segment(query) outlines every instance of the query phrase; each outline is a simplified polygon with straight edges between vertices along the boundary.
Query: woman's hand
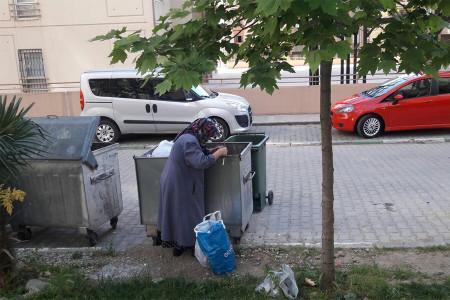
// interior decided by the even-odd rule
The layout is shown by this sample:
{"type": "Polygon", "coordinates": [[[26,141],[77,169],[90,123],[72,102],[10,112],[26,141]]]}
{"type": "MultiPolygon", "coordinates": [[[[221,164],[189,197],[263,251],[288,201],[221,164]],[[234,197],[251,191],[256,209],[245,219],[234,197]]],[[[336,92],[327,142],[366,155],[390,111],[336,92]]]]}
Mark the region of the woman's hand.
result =
{"type": "Polygon", "coordinates": [[[219,146],[209,149],[210,153],[213,154],[218,150],[221,148],[225,147],[223,146],[219,146]]]}
{"type": "Polygon", "coordinates": [[[219,149],[213,150],[216,148],[210,149],[215,151],[213,152],[215,153],[211,153],[214,155],[215,159],[216,160],[221,157],[226,156],[228,152],[226,147],[222,146],[218,146],[220,147],[215,147],[219,149]]]}

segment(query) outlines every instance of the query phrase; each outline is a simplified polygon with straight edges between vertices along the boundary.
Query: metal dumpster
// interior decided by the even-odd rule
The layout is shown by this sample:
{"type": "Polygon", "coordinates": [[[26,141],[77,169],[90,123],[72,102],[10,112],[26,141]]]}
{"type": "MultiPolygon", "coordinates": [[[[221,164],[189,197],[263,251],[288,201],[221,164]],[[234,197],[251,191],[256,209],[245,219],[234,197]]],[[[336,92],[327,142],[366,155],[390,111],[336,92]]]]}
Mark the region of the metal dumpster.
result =
{"type": "Polygon", "coordinates": [[[31,118],[32,121],[40,125],[50,136],[48,143],[43,143],[42,149],[46,151],[42,156],[34,156],[26,160],[30,166],[25,168],[18,179],[20,188],[26,192],[25,201],[18,206],[18,212],[11,221],[12,230],[18,231],[19,237],[26,239],[30,238],[32,232],[27,226],[74,228],[86,228],[90,245],[96,245],[98,237],[94,230],[109,220],[113,229],[117,226],[118,217],[123,207],[119,172],[117,144],[101,144],[92,142],[99,123],[99,117],[48,117],[46,118],[31,118]]]}
{"type": "Polygon", "coordinates": [[[256,172],[252,182],[253,192],[253,212],[261,212],[264,208],[266,204],[266,197],[268,200],[269,205],[272,205],[273,201],[273,190],[268,191],[267,196],[266,195],[266,143],[269,137],[264,134],[266,133],[244,133],[228,137],[227,142],[252,142],[251,155],[251,160],[252,170],[256,172]]]}
{"type": "MultiPolygon", "coordinates": [[[[224,158],[220,158],[213,167],[209,168],[205,173],[205,211],[208,213],[220,210],[227,230],[232,238],[232,242],[236,244],[240,242],[240,238],[248,225],[253,210],[252,189],[251,181],[254,174],[251,170],[251,143],[226,143],[225,145],[228,149],[228,155],[224,158]]],[[[157,246],[157,226],[160,186],[160,177],[168,157],[150,157],[154,149],[152,149],[140,156],[135,156],[136,175],[137,179],[141,224],[146,225],[147,235],[153,238],[153,244],[157,246]]],[[[220,143],[208,143],[206,147],[211,148],[224,144],[220,143]]]]}

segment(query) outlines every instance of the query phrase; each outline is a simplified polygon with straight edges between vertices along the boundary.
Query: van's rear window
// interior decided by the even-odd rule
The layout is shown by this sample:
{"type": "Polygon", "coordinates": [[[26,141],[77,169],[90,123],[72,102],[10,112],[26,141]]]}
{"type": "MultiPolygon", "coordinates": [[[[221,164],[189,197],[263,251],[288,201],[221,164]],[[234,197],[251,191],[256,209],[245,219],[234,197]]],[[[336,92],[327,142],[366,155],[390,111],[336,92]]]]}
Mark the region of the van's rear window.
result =
{"type": "Polygon", "coordinates": [[[95,96],[105,97],[109,97],[111,96],[110,89],[110,80],[108,79],[89,79],[89,85],[92,92],[95,96]]]}

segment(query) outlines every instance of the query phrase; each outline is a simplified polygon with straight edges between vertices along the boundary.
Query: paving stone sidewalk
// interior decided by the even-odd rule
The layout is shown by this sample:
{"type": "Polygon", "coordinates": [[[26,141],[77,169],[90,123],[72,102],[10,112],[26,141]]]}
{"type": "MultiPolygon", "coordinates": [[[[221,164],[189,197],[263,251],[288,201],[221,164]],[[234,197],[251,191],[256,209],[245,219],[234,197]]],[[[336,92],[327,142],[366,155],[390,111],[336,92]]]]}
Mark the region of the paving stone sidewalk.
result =
{"type": "MultiPolygon", "coordinates": [[[[371,247],[421,246],[450,244],[450,180],[448,174],[450,167],[450,143],[402,143],[398,144],[363,144],[335,145],[334,150],[335,188],[335,239],[337,247],[371,247]]],[[[241,244],[246,245],[271,244],[284,244],[318,246],[321,241],[321,146],[281,146],[267,145],[267,188],[274,191],[274,204],[267,207],[260,213],[252,215],[248,229],[242,237],[241,244]]],[[[115,231],[107,223],[97,230],[100,238],[99,246],[121,249],[133,246],[152,243],[151,238],[147,238],[144,226],[140,225],[139,206],[133,155],[141,155],[147,150],[141,149],[123,149],[119,151],[120,173],[124,208],[115,231]]],[[[27,248],[79,248],[88,246],[82,230],[33,228],[33,238],[17,246],[27,248]]],[[[270,130],[283,130],[290,133],[292,129],[270,128],[264,128],[274,140],[283,140],[270,130]]]]}

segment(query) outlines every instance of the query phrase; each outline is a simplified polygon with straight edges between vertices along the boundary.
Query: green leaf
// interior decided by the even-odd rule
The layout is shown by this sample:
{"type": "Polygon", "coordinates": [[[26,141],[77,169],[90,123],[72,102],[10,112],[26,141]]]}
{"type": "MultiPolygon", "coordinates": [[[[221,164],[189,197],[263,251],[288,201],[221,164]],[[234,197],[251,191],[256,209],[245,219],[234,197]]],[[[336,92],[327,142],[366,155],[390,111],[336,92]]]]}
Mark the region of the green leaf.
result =
{"type": "Polygon", "coordinates": [[[345,40],[328,45],[327,50],[334,56],[336,53],[340,59],[346,59],[348,54],[350,54],[352,51],[351,45],[350,45],[349,41],[345,40]]]}
{"type": "Polygon", "coordinates": [[[108,56],[112,58],[110,63],[111,65],[116,63],[120,61],[123,63],[126,60],[127,56],[126,52],[122,49],[118,48],[115,47],[112,51],[110,55],[108,56]]]}
{"type": "Polygon", "coordinates": [[[320,52],[316,50],[317,51],[306,51],[305,54],[305,63],[309,64],[311,70],[313,74],[314,73],[316,72],[319,66],[322,59],[321,60],[320,52]]]}
{"type": "Polygon", "coordinates": [[[363,11],[359,11],[355,13],[354,18],[354,19],[358,20],[362,18],[365,18],[367,15],[367,13],[363,11]]]}
{"type": "Polygon", "coordinates": [[[394,0],[381,0],[381,2],[383,6],[386,10],[389,9],[396,10],[396,4],[394,0]]]}
{"type": "Polygon", "coordinates": [[[388,74],[391,70],[395,71],[397,70],[396,61],[388,60],[384,61],[380,61],[378,68],[378,69],[382,69],[385,74],[388,74]]]}
{"type": "Polygon", "coordinates": [[[450,1],[446,0],[441,0],[438,6],[442,11],[444,15],[448,17],[449,15],[450,17],[450,1]]]}
{"type": "Polygon", "coordinates": [[[277,2],[279,1],[269,0],[262,0],[258,1],[258,6],[256,10],[256,13],[263,13],[264,16],[270,16],[272,15],[278,10],[280,3],[277,2]]]}
{"type": "Polygon", "coordinates": [[[333,16],[337,16],[337,10],[336,1],[334,0],[307,0],[309,3],[310,8],[314,10],[319,8],[320,7],[324,13],[326,13],[333,16]]]}
{"type": "Polygon", "coordinates": [[[263,36],[268,35],[272,36],[274,32],[277,27],[277,19],[275,18],[271,18],[265,23],[264,27],[264,31],[262,35],[263,36]]]}
{"type": "Polygon", "coordinates": [[[113,30],[109,31],[106,35],[101,35],[97,36],[90,40],[89,40],[90,42],[95,41],[101,41],[108,40],[114,38],[118,39],[121,38],[121,34],[125,33],[126,31],[126,27],[124,27],[120,30],[113,30]]]}
{"type": "Polygon", "coordinates": [[[155,91],[157,94],[161,95],[171,90],[172,86],[172,82],[166,79],[167,80],[165,80],[157,85],[155,91]]]}
{"type": "Polygon", "coordinates": [[[174,9],[171,14],[171,19],[181,19],[187,17],[190,13],[189,11],[177,9],[174,9]]]}
{"type": "Polygon", "coordinates": [[[287,10],[291,7],[291,2],[292,4],[293,0],[276,0],[278,1],[281,8],[286,11],[287,10]]]}

